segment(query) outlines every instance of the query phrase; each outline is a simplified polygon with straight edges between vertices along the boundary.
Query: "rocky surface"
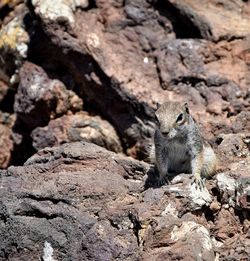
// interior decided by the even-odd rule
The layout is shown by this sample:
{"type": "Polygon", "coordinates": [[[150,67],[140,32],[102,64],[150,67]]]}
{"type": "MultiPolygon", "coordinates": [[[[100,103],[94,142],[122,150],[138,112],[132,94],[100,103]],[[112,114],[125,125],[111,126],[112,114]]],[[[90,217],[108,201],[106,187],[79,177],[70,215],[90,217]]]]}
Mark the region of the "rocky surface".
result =
{"type": "Polygon", "coordinates": [[[122,147],[118,136],[114,128],[107,121],[103,120],[98,116],[92,116],[84,112],[72,115],[66,115],[56,119],[49,122],[48,126],[44,127],[38,127],[32,131],[31,135],[33,142],[34,148],[38,150],[43,148],[57,145],[62,144],[68,142],[72,142],[84,140],[87,140],[105,148],[117,152],[122,152],[122,147]]]}
{"type": "Polygon", "coordinates": [[[250,257],[249,220],[250,126],[250,5],[249,1],[185,0],[128,0],[124,1],[102,0],[61,0],[53,1],[29,0],[0,0],[0,166],[1,170],[0,245],[0,259],[5,260],[238,260],[246,260],[250,257]],[[156,187],[154,169],[146,161],[155,126],[154,109],[165,100],[187,101],[203,135],[214,147],[220,160],[217,176],[206,182],[206,190],[201,192],[192,187],[190,175],[179,175],[168,186],[156,187]]]}
{"type": "Polygon", "coordinates": [[[43,149],[29,159],[23,166],[11,167],[1,173],[1,180],[0,237],[1,243],[0,256],[1,260],[37,260],[50,253],[50,260],[195,260],[210,260],[230,258],[238,260],[249,257],[249,201],[246,205],[249,190],[249,183],[232,176],[227,172],[218,174],[215,180],[207,182],[207,187],[204,191],[196,190],[190,175],[185,174],[177,176],[170,184],[157,189],[153,185],[155,180],[148,164],[106,150],[94,144],[83,142],[65,144],[58,147],[43,149]]]}

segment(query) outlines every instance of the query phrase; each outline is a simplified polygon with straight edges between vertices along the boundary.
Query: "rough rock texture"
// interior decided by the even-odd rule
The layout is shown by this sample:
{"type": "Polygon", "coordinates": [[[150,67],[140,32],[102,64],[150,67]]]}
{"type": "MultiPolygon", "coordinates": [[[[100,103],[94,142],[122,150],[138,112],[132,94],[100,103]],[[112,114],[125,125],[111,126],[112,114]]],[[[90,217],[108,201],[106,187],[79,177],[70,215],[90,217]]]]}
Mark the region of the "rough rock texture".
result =
{"type": "Polygon", "coordinates": [[[133,224],[130,217],[128,205],[137,199],[136,194],[142,178],[146,171],[146,164],[111,153],[95,145],[84,143],[75,143],[67,145],[53,149],[46,149],[31,158],[26,162],[24,167],[10,167],[7,171],[2,173],[1,185],[5,188],[1,190],[1,251],[0,255],[2,259],[36,260],[42,257],[45,240],[49,242],[54,250],[54,259],[59,260],[111,260],[117,258],[123,260],[136,260],[138,256],[138,249],[137,238],[133,230],[133,224]],[[9,230],[13,231],[7,236],[9,230]]]}
{"type": "MultiPolygon", "coordinates": [[[[66,25],[66,31],[59,23],[57,18],[52,16],[49,21],[39,9],[35,7],[35,12],[43,22],[41,26],[42,30],[38,35],[46,41],[46,45],[39,43],[30,50],[31,54],[43,51],[40,57],[31,57],[36,62],[46,67],[47,61],[43,59],[49,54],[55,70],[63,68],[73,76],[76,92],[85,97],[88,104],[94,103],[97,108],[114,125],[127,148],[127,152],[131,155],[141,156],[145,150],[147,140],[152,134],[153,109],[157,102],[162,102],[168,99],[187,100],[193,108],[200,123],[206,129],[207,125],[211,124],[214,131],[222,127],[217,123],[223,121],[226,127],[231,125],[226,116],[235,115],[244,110],[249,110],[249,90],[248,63],[245,57],[249,48],[247,39],[236,39],[228,42],[224,40],[213,42],[206,38],[202,39],[183,39],[187,38],[202,38],[202,35],[192,35],[193,29],[199,29],[198,25],[187,26],[185,21],[190,19],[177,10],[174,4],[167,1],[148,2],[143,0],[125,1],[124,6],[119,2],[96,1],[97,8],[93,8],[88,11],[76,11],[73,25],[68,18],[66,25]],[[180,35],[180,29],[187,32],[191,35],[180,35]],[[66,58],[67,62],[61,65],[66,58]]],[[[217,21],[221,21],[217,28],[224,29],[223,16],[217,14],[217,21]]],[[[206,9],[213,11],[216,5],[212,3],[206,9]]],[[[248,3],[240,3],[245,9],[249,8],[248,3]]],[[[215,140],[213,132],[209,138],[215,140]]],[[[35,43],[35,36],[30,40],[35,43]]],[[[247,15],[245,19],[250,20],[247,15]]]]}
{"type": "Polygon", "coordinates": [[[86,113],[79,113],[74,115],[67,115],[50,121],[48,126],[44,127],[39,127],[33,130],[31,135],[33,140],[33,144],[34,148],[38,150],[43,148],[70,142],[85,140],[92,142],[107,149],[117,152],[122,152],[122,148],[118,137],[115,130],[108,122],[103,120],[98,116],[91,116],[86,113]]]}
{"type": "Polygon", "coordinates": [[[3,24],[0,30],[0,52],[1,56],[0,63],[0,74],[1,78],[5,80],[9,80],[14,85],[18,80],[18,72],[25,58],[27,58],[28,47],[29,41],[29,37],[28,33],[25,29],[24,18],[28,11],[27,7],[22,4],[21,1],[1,1],[7,4],[2,8],[3,14],[4,14],[12,10],[15,6],[15,9],[6,16],[3,20],[3,24]]]}
{"type": "Polygon", "coordinates": [[[93,144],[84,142],[78,142],[42,150],[27,161],[23,167],[10,167],[5,171],[0,172],[1,176],[0,238],[1,242],[0,256],[1,260],[37,260],[43,256],[48,255],[56,260],[211,260],[229,258],[236,260],[243,260],[249,256],[249,205],[240,204],[249,192],[249,184],[225,173],[218,175],[216,180],[207,182],[208,189],[203,192],[196,190],[189,175],[184,174],[176,177],[171,184],[158,188],[150,187],[148,180],[152,174],[149,165],[124,156],[113,153],[93,144]]]}
{"type": "Polygon", "coordinates": [[[11,132],[9,128],[4,125],[0,123],[0,168],[5,168],[9,165],[11,158],[11,152],[13,149],[13,142],[11,139],[11,132]]]}
{"type": "Polygon", "coordinates": [[[196,28],[199,34],[202,38],[208,39],[212,39],[216,41],[228,39],[243,38],[249,35],[249,10],[244,2],[245,1],[228,1],[224,0],[220,1],[208,1],[204,0],[200,1],[196,0],[168,0],[176,9],[182,16],[185,19],[193,26],[196,28]]]}
{"type": "Polygon", "coordinates": [[[250,2],[240,0],[124,0],[89,0],[3,0],[0,5],[0,168],[6,168],[12,164],[21,166],[1,171],[0,236],[0,256],[2,260],[216,260],[248,260],[250,245],[249,241],[250,105],[250,2]],[[165,100],[187,101],[203,135],[214,147],[220,161],[217,175],[211,180],[206,182],[206,189],[202,192],[195,190],[190,175],[179,175],[168,185],[159,188],[155,184],[155,174],[152,166],[128,157],[146,160],[155,124],[154,109],[165,100]],[[70,143],[85,140],[98,144],[104,148],[87,143],[70,143]]]}
{"type": "Polygon", "coordinates": [[[16,96],[15,97],[14,110],[21,121],[23,121],[28,128],[32,129],[38,126],[42,126],[49,122],[49,120],[62,115],[70,111],[77,111],[81,110],[82,106],[82,100],[74,93],[66,89],[63,83],[57,80],[50,80],[44,71],[39,67],[31,63],[26,62],[23,66],[20,72],[20,77],[21,79],[16,96]]]}

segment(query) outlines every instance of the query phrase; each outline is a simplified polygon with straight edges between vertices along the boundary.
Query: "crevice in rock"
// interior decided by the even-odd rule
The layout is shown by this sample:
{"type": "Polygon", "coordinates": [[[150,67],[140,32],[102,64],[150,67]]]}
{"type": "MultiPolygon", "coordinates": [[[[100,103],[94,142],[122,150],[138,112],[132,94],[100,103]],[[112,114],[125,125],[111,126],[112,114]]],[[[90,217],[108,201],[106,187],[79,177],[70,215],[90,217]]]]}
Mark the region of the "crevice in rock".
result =
{"type": "Polygon", "coordinates": [[[118,223],[117,225],[112,219],[109,219],[110,225],[115,228],[115,229],[120,230],[119,225],[118,227],[118,223]]]}
{"type": "Polygon", "coordinates": [[[31,131],[27,129],[27,127],[23,125],[17,117],[17,119],[15,125],[12,129],[13,129],[13,137],[15,140],[14,146],[13,150],[11,154],[11,158],[10,165],[12,165],[16,166],[21,165],[36,152],[32,145],[32,140],[30,135],[31,131]]]}
{"type": "Polygon", "coordinates": [[[237,40],[244,40],[245,38],[244,36],[228,35],[224,35],[226,36],[222,36],[215,40],[213,41],[216,43],[217,43],[225,41],[229,42],[229,43],[234,41],[237,40]]]}
{"type": "Polygon", "coordinates": [[[249,219],[250,215],[248,213],[248,218],[247,215],[245,214],[247,214],[247,210],[245,210],[246,213],[243,212],[245,211],[241,209],[234,209],[234,212],[235,216],[238,216],[239,220],[242,226],[242,223],[243,225],[245,219],[249,219]]]}
{"type": "Polygon", "coordinates": [[[213,194],[213,196],[215,196],[218,202],[221,203],[222,201],[222,197],[220,192],[218,188],[217,187],[213,187],[211,191],[213,194]]]}
{"type": "MultiPolygon", "coordinates": [[[[6,16],[12,11],[13,11],[13,7],[12,9],[8,4],[6,4],[1,8],[0,9],[0,21],[2,21],[3,21],[6,16]]],[[[0,23],[1,26],[1,22],[0,23]]]]}
{"type": "Polygon", "coordinates": [[[48,220],[54,219],[60,217],[59,215],[55,214],[48,214],[41,211],[37,209],[33,209],[28,211],[24,210],[20,213],[14,215],[16,216],[25,217],[31,217],[40,218],[38,219],[44,218],[48,220]]]}
{"type": "Polygon", "coordinates": [[[4,112],[12,113],[14,112],[13,108],[15,93],[16,95],[16,90],[12,88],[8,88],[8,90],[2,101],[0,103],[0,110],[4,112]]]}
{"type": "Polygon", "coordinates": [[[180,12],[175,6],[168,1],[158,0],[155,5],[155,9],[159,12],[159,14],[168,18],[171,22],[173,26],[173,30],[176,34],[176,38],[185,39],[192,38],[199,39],[203,38],[199,29],[185,14],[180,12]]]}
{"type": "Polygon", "coordinates": [[[96,9],[97,8],[96,1],[94,0],[89,0],[89,4],[87,8],[84,8],[84,11],[88,11],[92,9],[96,9]]]}
{"type": "Polygon", "coordinates": [[[212,221],[214,224],[215,219],[214,212],[207,206],[203,206],[202,209],[203,212],[207,221],[207,222],[212,221]]]}
{"type": "Polygon", "coordinates": [[[163,90],[167,89],[167,87],[163,80],[161,76],[161,70],[158,63],[157,57],[155,55],[154,60],[155,67],[156,69],[155,68],[158,77],[159,83],[161,87],[163,90]]]}
{"type": "MultiPolygon", "coordinates": [[[[52,72],[54,77],[59,79],[72,89],[76,94],[84,100],[84,109],[90,113],[97,113],[104,119],[108,120],[113,126],[118,134],[125,153],[127,148],[134,146],[138,140],[136,137],[142,136],[146,138],[150,136],[147,129],[143,128],[134,128],[135,133],[133,139],[131,135],[127,135],[126,132],[129,126],[135,126],[139,124],[136,117],[140,118],[147,126],[147,122],[153,121],[153,109],[148,107],[145,103],[139,103],[136,98],[122,90],[121,84],[114,78],[109,78],[94,59],[87,53],[75,51],[68,51],[66,55],[57,45],[53,44],[44,32],[37,21],[36,29],[31,28],[27,31],[37,32],[31,35],[31,39],[29,49],[28,60],[42,67],[49,76],[52,72]],[[59,69],[63,67],[69,76],[71,85],[62,76],[59,69]],[[46,57],[50,57],[50,64],[54,64],[53,68],[48,67],[46,57]],[[98,82],[94,81],[98,78],[98,82]]],[[[28,26],[32,27],[30,23],[28,26]]],[[[143,158],[143,153],[141,157],[143,158]]]]}
{"type": "Polygon", "coordinates": [[[135,237],[136,235],[138,245],[139,247],[140,243],[139,232],[142,228],[138,219],[135,214],[130,211],[128,215],[128,217],[132,223],[133,225],[133,230],[135,237]]]}
{"type": "Polygon", "coordinates": [[[23,197],[21,198],[26,198],[34,200],[39,202],[48,201],[49,201],[56,205],[56,204],[61,203],[62,203],[72,206],[71,201],[69,199],[65,199],[61,198],[59,199],[48,197],[41,197],[31,194],[25,194],[21,196],[23,197]]]}
{"type": "Polygon", "coordinates": [[[206,80],[202,78],[191,76],[184,76],[182,77],[181,77],[174,79],[171,80],[171,85],[178,85],[180,83],[190,85],[193,87],[194,87],[198,84],[201,83],[205,83],[206,85],[206,80]]]}

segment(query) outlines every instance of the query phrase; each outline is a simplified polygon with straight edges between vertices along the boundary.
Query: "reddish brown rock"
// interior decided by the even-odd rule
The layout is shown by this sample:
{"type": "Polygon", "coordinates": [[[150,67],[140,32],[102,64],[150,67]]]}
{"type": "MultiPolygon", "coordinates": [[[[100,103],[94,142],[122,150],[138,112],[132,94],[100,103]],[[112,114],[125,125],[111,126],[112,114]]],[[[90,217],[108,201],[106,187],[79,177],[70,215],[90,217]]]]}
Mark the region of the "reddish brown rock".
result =
{"type": "MultiPolygon", "coordinates": [[[[211,26],[206,24],[206,19],[200,18],[199,12],[204,14],[204,7],[198,7],[198,2],[191,1],[190,9],[192,13],[197,13],[192,19],[183,12],[177,12],[181,2],[175,7],[175,1],[160,3],[140,0],[136,1],[127,1],[123,6],[120,2],[108,1],[96,1],[97,8],[93,11],[78,11],[68,8],[64,19],[70,27],[65,31],[53,14],[44,13],[36,0],[35,12],[43,22],[37,26],[46,34],[40,34],[46,44],[35,46],[29,51],[42,54],[35,60],[46,68],[47,61],[43,58],[49,54],[56,71],[63,64],[67,71],[72,75],[81,96],[85,98],[87,103],[94,104],[115,127],[130,155],[145,158],[147,143],[153,133],[153,110],[157,102],[161,103],[166,100],[177,100],[188,101],[195,115],[206,130],[208,125],[214,121],[213,114],[219,115],[216,122],[227,121],[227,115],[235,115],[249,107],[247,91],[250,82],[247,76],[248,64],[238,55],[248,48],[245,39],[235,39],[230,42],[224,41],[216,42],[200,39],[182,39],[196,37],[191,32],[201,32],[198,38],[202,38],[209,32],[211,37],[223,37],[223,27],[219,26],[221,33],[214,30],[210,32],[205,30],[211,26]]],[[[239,15],[237,4],[228,5],[224,2],[224,8],[211,2],[209,16],[215,10],[223,8],[235,17],[239,15]]],[[[241,2],[240,6],[248,8],[247,4],[241,2]]],[[[217,128],[217,134],[224,131],[217,128]]],[[[218,21],[222,18],[218,13],[218,21]]],[[[211,15],[211,23],[215,22],[211,15]]],[[[211,135],[211,139],[215,140],[215,136],[211,135]]],[[[228,127],[226,122],[224,129],[228,127]]]]}
{"type": "Polygon", "coordinates": [[[199,255],[205,260],[214,260],[216,256],[222,258],[228,254],[233,257],[244,258],[249,254],[247,234],[247,217],[240,212],[234,212],[233,206],[229,206],[230,199],[223,196],[228,183],[226,175],[224,181],[217,187],[214,181],[210,181],[209,191],[202,191],[196,190],[189,175],[180,175],[174,178],[171,184],[157,188],[147,187],[145,182],[150,166],[145,163],[111,152],[93,144],[85,142],[76,142],[62,145],[58,147],[43,149],[28,160],[23,167],[11,167],[0,173],[0,181],[3,186],[1,190],[0,223],[0,237],[3,247],[0,252],[1,259],[7,256],[11,259],[24,259],[28,256],[30,260],[44,256],[47,250],[54,259],[108,260],[112,259],[123,260],[173,260],[177,259],[188,260],[196,260],[199,255]],[[209,202],[221,201],[222,207],[213,212],[209,209],[209,202]],[[244,251],[239,250],[244,247],[244,251]]]}
{"type": "Polygon", "coordinates": [[[0,168],[6,168],[9,164],[11,160],[11,153],[13,150],[13,142],[11,136],[11,129],[6,126],[0,123],[0,168]]]}
{"type": "Polygon", "coordinates": [[[42,126],[49,122],[49,120],[62,115],[70,111],[79,111],[82,107],[82,100],[73,92],[66,89],[63,83],[57,80],[50,79],[44,70],[40,67],[32,63],[26,62],[21,69],[20,74],[20,83],[15,97],[14,110],[21,121],[23,121],[28,129],[32,129],[38,126],[42,126]]]}
{"type": "Polygon", "coordinates": [[[220,156],[223,160],[243,160],[250,157],[250,149],[249,145],[250,139],[250,133],[239,133],[235,134],[231,133],[232,134],[223,134],[218,137],[220,139],[220,143],[218,147],[218,152],[220,156]]]}
{"type": "Polygon", "coordinates": [[[142,177],[146,173],[147,165],[115,154],[89,143],[72,143],[53,149],[48,148],[41,151],[27,161],[24,167],[10,167],[6,172],[1,172],[1,183],[3,187],[1,191],[1,198],[7,199],[1,202],[0,212],[1,218],[0,234],[2,245],[0,256],[1,260],[7,256],[11,259],[25,259],[28,255],[30,260],[41,258],[44,254],[46,242],[48,242],[54,250],[53,259],[108,260],[115,259],[128,260],[137,260],[139,251],[136,235],[133,230],[133,224],[129,216],[129,210],[126,206],[137,200],[136,196],[142,177]],[[136,170],[138,177],[134,180],[133,174],[136,170]],[[7,231],[12,231],[7,237],[7,231]]]}
{"type": "Polygon", "coordinates": [[[0,106],[2,102],[8,91],[8,85],[2,81],[0,81],[0,106]]]}
{"type": "Polygon", "coordinates": [[[241,38],[248,36],[249,33],[248,26],[250,20],[249,17],[250,9],[249,5],[242,1],[238,0],[231,2],[225,1],[211,1],[185,0],[169,0],[169,2],[175,6],[175,7],[186,20],[198,29],[200,36],[207,39],[212,39],[216,41],[224,39],[241,38]]]}
{"type": "Polygon", "coordinates": [[[60,118],[55,119],[50,121],[48,126],[44,127],[39,127],[32,131],[31,136],[33,140],[33,144],[34,148],[38,150],[46,147],[50,147],[68,142],[72,142],[84,140],[87,141],[92,142],[109,150],[117,152],[122,152],[122,148],[119,139],[115,130],[107,121],[105,121],[98,116],[91,116],[86,113],[80,113],[73,115],[66,115],[60,118]]]}
{"type": "MultiPolygon", "coordinates": [[[[15,91],[15,83],[20,84],[15,99],[16,122],[10,124],[5,113],[0,114],[3,147],[4,163],[10,154],[10,142],[14,142],[12,157],[7,160],[19,165],[33,153],[30,133],[33,133],[34,145],[39,148],[65,142],[61,147],[47,148],[30,158],[23,167],[12,167],[0,173],[1,190],[0,219],[1,260],[23,260],[44,259],[66,260],[142,260],[229,260],[246,260],[249,256],[249,177],[250,170],[248,113],[250,109],[249,42],[247,38],[249,21],[249,3],[245,1],[204,1],[190,0],[148,1],[144,0],[126,1],[101,0],[91,1],[49,1],[33,0],[17,7],[12,0],[0,6],[1,10],[0,57],[0,79],[15,91]],[[84,109],[91,115],[99,115],[110,123],[118,134],[126,153],[138,158],[145,158],[147,145],[154,130],[154,109],[157,104],[167,100],[188,101],[193,115],[205,136],[217,150],[221,162],[218,176],[206,183],[207,190],[197,191],[192,185],[192,175],[179,175],[169,184],[159,188],[155,187],[155,174],[151,171],[145,176],[149,165],[108,151],[89,143],[66,143],[75,140],[80,140],[86,129],[82,124],[82,114],[76,114],[84,103],[84,109]],[[20,81],[17,76],[21,66],[20,81]],[[18,155],[23,160],[17,161],[18,155]]],[[[91,117],[89,123],[98,121],[97,125],[88,124],[87,135],[91,141],[112,149],[118,145],[118,138],[111,139],[102,129],[106,126],[99,118],[91,117]],[[101,130],[95,131],[100,124],[101,130]]],[[[10,113],[14,102],[9,102],[8,110],[0,104],[2,110],[10,113]]],[[[7,96],[4,88],[3,97],[7,96]]]]}
{"type": "Polygon", "coordinates": [[[25,18],[28,14],[28,9],[26,5],[21,3],[25,1],[13,0],[15,1],[1,1],[0,6],[1,15],[0,20],[0,56],[0,80],[3,79],[8,82],[15,85],[18,81],[18,72],[25,59],[27,58],[28,53],[29,35],[25,28],[25,18]]]}

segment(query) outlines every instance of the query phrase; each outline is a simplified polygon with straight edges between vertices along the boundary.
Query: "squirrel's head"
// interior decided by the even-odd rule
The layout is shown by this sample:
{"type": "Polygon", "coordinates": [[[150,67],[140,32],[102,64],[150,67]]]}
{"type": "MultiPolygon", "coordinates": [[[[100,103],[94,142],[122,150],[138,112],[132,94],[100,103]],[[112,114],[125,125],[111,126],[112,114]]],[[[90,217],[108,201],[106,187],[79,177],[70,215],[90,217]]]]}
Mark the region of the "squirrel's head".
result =
{"type": "Polygon", "coordinates": [[[182,104],[178,102],[168,102],[164,103],[159,107],[155,113],[157,123],[160,131],[161,131],[162,135],[167,137],[169,138],[173,138],[176,136],[181,135],[182,131],[182,130],[186,129],[190,118],[188,105],[187,103],[183,104],[182,104]]]}

